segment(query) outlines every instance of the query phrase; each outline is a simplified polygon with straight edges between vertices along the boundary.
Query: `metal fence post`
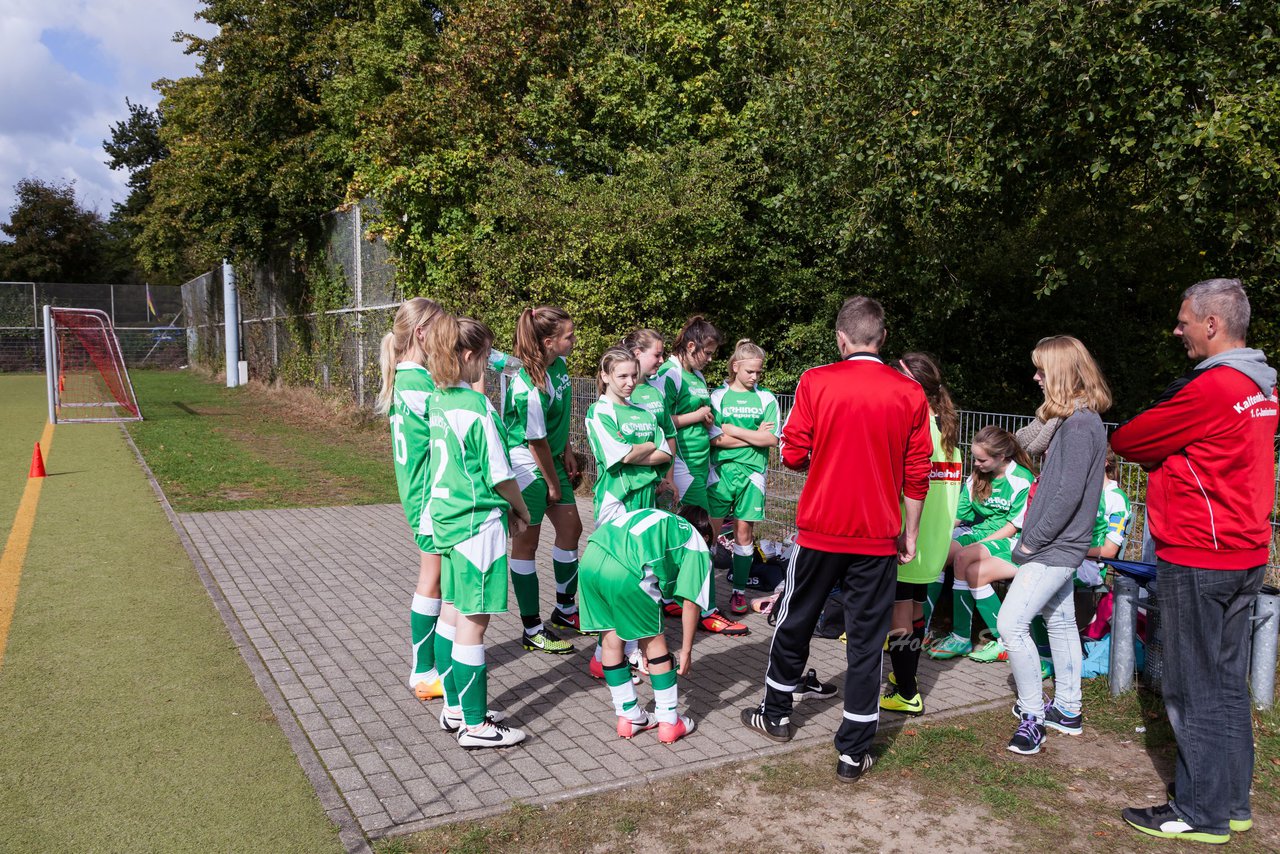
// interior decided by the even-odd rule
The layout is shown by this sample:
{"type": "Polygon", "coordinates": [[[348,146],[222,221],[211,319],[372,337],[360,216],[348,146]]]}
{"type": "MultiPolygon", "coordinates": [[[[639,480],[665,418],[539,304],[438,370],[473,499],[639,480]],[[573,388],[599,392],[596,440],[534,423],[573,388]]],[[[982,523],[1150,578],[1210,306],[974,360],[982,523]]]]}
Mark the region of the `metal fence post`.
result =
{"type": "Polygon", "coordinates": [[[1118,571],[1113,573],[1113,610],[1111,626],[1111,641],[1109,671],[1110,693],[1114,697],[1133,688],[1135,670],[1136,619],[1139,584],[1133,579],[1118,571]]]}
{"type": "Polygon", "coordinates": [[[1261,710],[1270,709],[1274,702],[1278,634],[1280,630],[1280,590],[1265,585],[1256,597],[1252,622],[1252,647],[1250,680],[1255,708],[1261,710]]]}
{"type": "Polygon", "coordinates": [[[354,205],[354,226],[352,234],[353,249],[355,316],[356,346],[356,394],[358,405],[365,406],[364,386],[364,373],[365,369],[363,327],[363,268],[361,252],[361,241],[362,221],[360,204],[354,205]]]}

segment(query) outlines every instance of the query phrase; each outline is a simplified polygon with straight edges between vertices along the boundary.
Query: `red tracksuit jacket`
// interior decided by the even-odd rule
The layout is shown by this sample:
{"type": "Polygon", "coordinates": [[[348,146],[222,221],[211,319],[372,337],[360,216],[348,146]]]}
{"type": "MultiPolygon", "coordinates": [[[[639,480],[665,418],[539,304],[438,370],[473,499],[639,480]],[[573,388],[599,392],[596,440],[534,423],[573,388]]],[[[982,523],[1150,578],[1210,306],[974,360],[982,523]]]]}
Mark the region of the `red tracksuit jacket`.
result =
{"type": "Polygon", "coordinates": [[[1271,534],[1270,517],[1275,497],[1275,435],[1277,423],[1277,392],[1261,393],[1257,383],[1236,369],[1223,365],[1192,372],[1176,380],[1153,406],[1115,430],[1110,443],[1117,454],[1150,469],[1147,491],[1148,519],[1158,556],[1171,563],[1203,569],[1243,570],[1266,565],[1271,534]]]}
{"type": "Polygon", "coordinates": [[[884,364],[874,354],[858,353],[839,363],[810,369],[800,377],[794,404],[783,428],[780,451],[784,466],[809,472],[797,506],[798,546],[830,552],[883,556],[897,553],[897,538],[902,529],[900,496],[923,500],[928,492],[932,444],[927,401],[919,384],[884,364]]]}

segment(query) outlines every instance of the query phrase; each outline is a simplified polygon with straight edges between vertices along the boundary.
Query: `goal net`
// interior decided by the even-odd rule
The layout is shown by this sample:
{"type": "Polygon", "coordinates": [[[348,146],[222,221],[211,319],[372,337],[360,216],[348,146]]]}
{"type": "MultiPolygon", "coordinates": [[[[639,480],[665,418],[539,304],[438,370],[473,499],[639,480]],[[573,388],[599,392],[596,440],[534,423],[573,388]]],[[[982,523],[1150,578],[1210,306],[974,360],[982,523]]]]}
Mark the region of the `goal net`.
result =
{"type": "Polygon", "coordinates": [[[46,306],[44,310],[47,384],[51,422],[102,422],[135,421],[142,418],[123,358],[119,342],[109,317],[100,310],[46,306]]]}

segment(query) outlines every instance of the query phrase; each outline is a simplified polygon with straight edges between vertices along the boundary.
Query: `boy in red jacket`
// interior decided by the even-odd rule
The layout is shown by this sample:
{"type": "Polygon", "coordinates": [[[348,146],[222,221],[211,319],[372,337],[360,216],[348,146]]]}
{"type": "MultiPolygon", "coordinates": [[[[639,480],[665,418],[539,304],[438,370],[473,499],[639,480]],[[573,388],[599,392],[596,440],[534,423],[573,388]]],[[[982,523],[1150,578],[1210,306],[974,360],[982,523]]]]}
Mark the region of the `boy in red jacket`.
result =
{"type": "Polygon", "coordinates": [[[803,675],[814,626],[830,591],[841,583],[848,643],[844,717],[834,740],[839,756],[835,772],[841,781],[854,781],[872,765],[870,748],[878,724],[881,650],[890,625],[897,564],[913,559],[923,501],[927,494],[932,450],[927,399],[918,383],[884,364],[877,355],[886,338],[883,308],[873,299],[855,296],[844,303],[836,321],[836,339],[843,361],[804,372],[781,437],[781,459],[788,468],[809,471],[797,508],[797,546],[789,563],[767,670],[764,702],[741,713],[743,725],[775,741],[789,741],[793,694],[810,695],[821,685],[824,696],[835,691],[803,675]]]}
{"type": "Polygon", "coordinates": [[[1230,832],[1252,828],[1249,795],[1254,756],[1247,678],[1250,615],[1264,575],[1271,532],[1269,520],[1275,490],[1276,374],[1261,351],[1245,348],[1251,306],[1238,279],[1214,279],[1198,283],[1185,291],[1173,334],[1181,339],[1189,358],[1200,360],[1195,369],[1172,383],[1155,404],[1116,430],[1110,443],[1117,453],[1148,468],[1148,522],[1155,545],[1164,661],[1163,696],[1178,745],[1175,782],[1169,786],[1170,803],[1154,807],[1125,809],[1122,817],[1134,828],[1154,836],[1217,843],[1228,841],[1230,832]]]}

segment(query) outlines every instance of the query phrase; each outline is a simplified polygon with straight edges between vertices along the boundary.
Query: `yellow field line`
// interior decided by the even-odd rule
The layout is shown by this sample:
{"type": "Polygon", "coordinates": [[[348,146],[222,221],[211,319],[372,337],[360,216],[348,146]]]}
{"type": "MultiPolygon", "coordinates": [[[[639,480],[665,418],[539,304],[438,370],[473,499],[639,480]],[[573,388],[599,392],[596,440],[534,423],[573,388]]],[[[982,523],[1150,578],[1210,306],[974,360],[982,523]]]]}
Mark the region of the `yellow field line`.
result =
{"type": "MultiPolygon", "coordinates": [[[[10,533],[0,560],[0,666],[2,666],[9,632],[15,607],[21,573],[35,520],[41,488],[45,478],[28,478],[10,533]]],[[[40,445],[46,464],[52,443],[54,428],[53,424],[47,423],[42,434],[40,445]]]]}

